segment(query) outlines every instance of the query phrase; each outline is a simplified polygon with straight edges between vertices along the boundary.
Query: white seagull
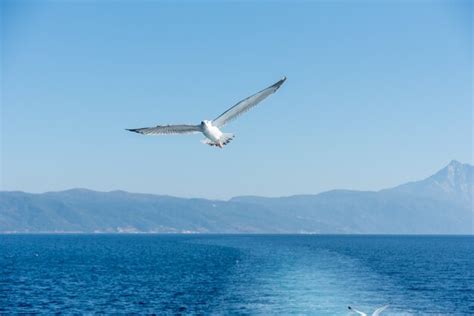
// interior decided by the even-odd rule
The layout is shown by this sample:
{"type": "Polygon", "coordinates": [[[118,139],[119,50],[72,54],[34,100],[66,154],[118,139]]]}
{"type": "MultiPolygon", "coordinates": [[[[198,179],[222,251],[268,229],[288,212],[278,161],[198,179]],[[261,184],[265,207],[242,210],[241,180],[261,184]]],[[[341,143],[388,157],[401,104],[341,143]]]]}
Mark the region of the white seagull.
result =
{"type": "Polygon", "coordinates": [[[186,125],[182,124],[178,125],[167,125],[143,128],[131,129],[126,130],[146,135],[184,134],[198,133],[202,132],[206,138],[202,142],[211,146],[216,146],[222,148],[234,138],[234,135],[230,133],[223,133],[220,128],[243,113],[255,106],[264,99],[278,90],[285,81],[287,77],[283,77],[282,79],[270,86],[255,94],[244,99],[233,106],[212,121],[206,120],[202,121],[199,125],[186,125]]]}
{"type": "MultiPolygon", "coordinates": [[[[382,311],[386,309],[389,305],[385,305],[385,306],[379,308],[375,310],[372,314],[372,316],[379,316],[382,311]]],[[[351,307],[352,306],[348,306],[348,309],[357,313],[358,314],[360,314],[362,316],[367,316],[367,314],[363,312],[351,307]]]]}

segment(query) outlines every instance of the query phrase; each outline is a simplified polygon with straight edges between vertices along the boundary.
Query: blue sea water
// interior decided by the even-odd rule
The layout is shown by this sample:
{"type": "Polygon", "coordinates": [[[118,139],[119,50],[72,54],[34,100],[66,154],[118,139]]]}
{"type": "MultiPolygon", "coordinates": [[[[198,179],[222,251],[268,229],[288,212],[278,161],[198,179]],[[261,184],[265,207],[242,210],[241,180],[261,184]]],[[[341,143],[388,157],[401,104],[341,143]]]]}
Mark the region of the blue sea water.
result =
{"type": "Polygon", "coordinates": [[[348,304],[370,313],[381,305],[390,304],[384,315],[436,314],[474,315],[474,236],[359,236],[280,235],[0,235],[0,313],[86,313],[193,314],[282,314],[349,315],[348,304]]]}

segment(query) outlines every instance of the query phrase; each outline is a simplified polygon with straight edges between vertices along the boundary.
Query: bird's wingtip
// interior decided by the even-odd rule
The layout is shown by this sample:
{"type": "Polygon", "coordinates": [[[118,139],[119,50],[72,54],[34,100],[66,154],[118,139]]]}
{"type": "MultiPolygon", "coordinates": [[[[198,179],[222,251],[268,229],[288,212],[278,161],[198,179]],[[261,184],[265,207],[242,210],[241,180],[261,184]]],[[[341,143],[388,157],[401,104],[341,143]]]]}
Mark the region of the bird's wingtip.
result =
{"type": "Polygon", "coordinates": [[[282,84],[286,81],[287,77],[285,75],[283,78],[278,81],[278,82],[274,84],[274,87],[277,89],[279,89],[282,84]]]}

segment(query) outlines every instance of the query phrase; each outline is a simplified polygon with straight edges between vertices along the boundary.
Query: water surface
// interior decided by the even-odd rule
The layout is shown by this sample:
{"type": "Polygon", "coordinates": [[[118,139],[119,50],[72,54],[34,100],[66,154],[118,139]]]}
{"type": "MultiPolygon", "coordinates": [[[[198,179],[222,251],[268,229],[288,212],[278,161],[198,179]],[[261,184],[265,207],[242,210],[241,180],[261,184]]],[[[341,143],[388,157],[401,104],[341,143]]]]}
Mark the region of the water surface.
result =
{"type": "Polygon", "coordinates": [[[474,238],[465,236],[329,236],[304,235],[1,235],[0,240],[0,313],[97,313],[216,314],[295,314],[348,315],[348,304],[369,312],[383,304],[391,304],[384,314],[474,314],[474,238]]]}

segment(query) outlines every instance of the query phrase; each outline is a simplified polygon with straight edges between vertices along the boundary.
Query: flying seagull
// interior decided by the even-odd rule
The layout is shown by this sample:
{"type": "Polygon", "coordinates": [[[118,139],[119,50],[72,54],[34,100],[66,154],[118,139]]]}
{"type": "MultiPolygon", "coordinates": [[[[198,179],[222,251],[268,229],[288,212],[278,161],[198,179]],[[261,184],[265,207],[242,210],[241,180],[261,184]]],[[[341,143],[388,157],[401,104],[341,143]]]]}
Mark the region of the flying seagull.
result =
{"type": "Polygon", "coordinates": [[[211,121],[207,120],[202,121],[199,125],[186,125],[182,124],[178,125],[159,125],[154,127],[150,127],[133,129],[126,129],[129,131],[147,135],[183,134],[202,133],[206,137],[202,142],[211,146],[216,146],[222,148],[230,142],[234,137],[234,135],[230,133],[223,133],[220,129],[229,122],[258,104],[267,97],[277,91],[287,78],[283,77],[281,80],[255,94],[242,100],[230,108],[215,119],[211,121]]]}
{"type": "MultiPolygon", "coordinates": [[[[385,305],[385,306],[379,308],[375,310],[372,314],[372,316],[379,316],[382,311],[386,309],[389,305],[385,305]]],[[[348,309],[355,312],[360,315],[363,316],[367,316],[367,314],[363,312],[351,307],[352,306],[348,306],[348,309]]]]}

